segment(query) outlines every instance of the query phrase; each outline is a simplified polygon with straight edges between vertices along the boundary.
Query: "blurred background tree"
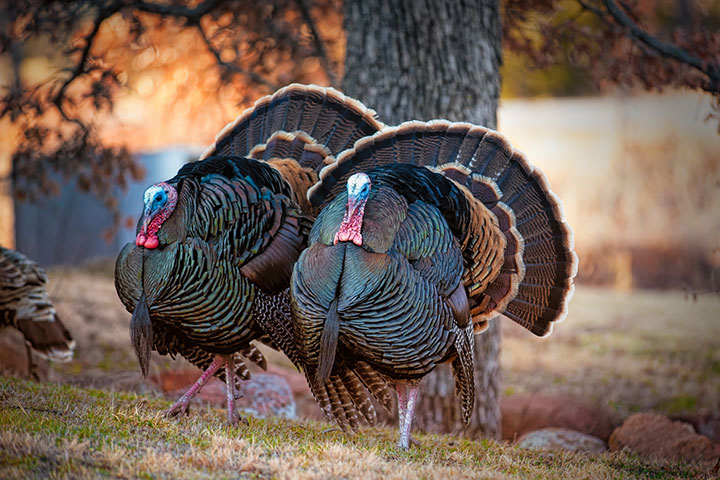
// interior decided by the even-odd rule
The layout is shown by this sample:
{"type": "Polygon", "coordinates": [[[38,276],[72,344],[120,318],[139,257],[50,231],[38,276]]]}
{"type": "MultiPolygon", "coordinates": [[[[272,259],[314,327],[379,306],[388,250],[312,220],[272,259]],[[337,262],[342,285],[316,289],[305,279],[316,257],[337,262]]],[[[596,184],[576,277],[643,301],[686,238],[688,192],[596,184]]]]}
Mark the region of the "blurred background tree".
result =
{"type": "MultiPolygon", "coordinates": [[[[0,112],[12,149],[12,171],[7,180],[19,200],[56,193],[59,178],[75,177],[78,188],[95,194],[120,221],[114,193],[143,174],[131,152],[172,142],[204,144],[252,100],[290,82],[310,82],[341,87],[379,111],[382,121],[393,123],[412,118],[426,119],[438,117],[472,121],[494,127],[501,73],[505,96],[580,95],[600,92],[617,85],[655,90],[676,87],[707,91],[713,96],[715,114],[720,104],[720,4],[713,0],[520,0],[457,2],[446,0],[367,2],[328,0],[242,1],[55,1],[22,0],[0,4],[0,53],[2,94],[0,112]]],[[[478,383],[482,390],[472,427],[475,432],[495,437],[499,426],[497,409],[499,333],[480,336],[478,383]]],[[[444,399],[452,392],[448,375],[429,381],[419,422],[428,429],[458,430],[457,402],[444,399]]]]}

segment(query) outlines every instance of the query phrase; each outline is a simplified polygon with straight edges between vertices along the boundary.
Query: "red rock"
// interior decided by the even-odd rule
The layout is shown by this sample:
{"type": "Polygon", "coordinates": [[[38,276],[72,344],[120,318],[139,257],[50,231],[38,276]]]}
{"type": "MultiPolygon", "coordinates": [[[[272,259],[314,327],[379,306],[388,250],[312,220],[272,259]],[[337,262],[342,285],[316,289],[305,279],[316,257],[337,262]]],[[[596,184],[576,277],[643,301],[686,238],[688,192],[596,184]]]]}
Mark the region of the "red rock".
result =
{"type": "Polygon", "coordinates": [[[515,395],[501,399],[501,420],[502,438],[511,441],[529,432],[551,427],[570,429],[607,441],[616,424],[610,411],[602,406],[572,397],[557,395],[515,395]]]}
{"type": "Polygon", "coordinates": [[[531,450],[554,450],[577,451],[601,453],[608,449],[604,441],[597,437],[589,435],[573,430],[553,427],[530,432],[522,436],[517,442],[518,447],[531,450]]]}
{"type": "MultiPolygon", "coordinates": [[[[17,330],[13,328],[0,329],[0,372],[5,372],[27,378],[31,376],[28,360],[28,353],[23,335],[17,330]]],[[[48,379],[49,368],[48,361],[44,359],[34,351],[32,354],[32,361],[34,365],[34,369],[33,373],[39,381],[48,379]]]]}
{"type": "Polygon", "coordinates": [[[165,393],[174,393],[179,390],[183,390],[189,388],[198,378],[202,372],[198,369],[184,369],[180,370],[164,371],[159,374],[150,375],[150,380],[154,383],[165,393]]]}
{"type": "Polygon", "coordinates": [[[684,422],[674,421],[663,415],[651,413],[638,413],[630,417],[619,427],[614,430],[608,442],[611,450],[627,450],[644,456],[691,461],[717,461],[720,457],[720,446],[711,441],[708,437],[695,433],[692,425],[684,422]]]}
{"type": "Polygon", "coordinates": [[[676,415],[670,416],[671,419],[690,423],[694,428],[696,432],[706,436],[716,443],[720,443],[720,412],[712,412],[714,413],[689,415],[676,415]]]}

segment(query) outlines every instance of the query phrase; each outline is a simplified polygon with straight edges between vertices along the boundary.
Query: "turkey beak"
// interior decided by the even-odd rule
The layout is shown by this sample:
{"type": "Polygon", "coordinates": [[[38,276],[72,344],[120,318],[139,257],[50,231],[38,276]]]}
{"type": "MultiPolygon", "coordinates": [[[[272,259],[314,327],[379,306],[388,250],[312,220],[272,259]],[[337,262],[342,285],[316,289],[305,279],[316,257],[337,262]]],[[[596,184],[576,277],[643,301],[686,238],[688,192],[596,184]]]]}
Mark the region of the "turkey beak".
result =
{"type": "Polygon", "coordinates": [[[347,217],[348,219],[352,218],[352,217],[354,213],[357,208],[358,203],[356,197],[350,197],[348,198],[347,207],[347,217]]]}
{"type": "Polygon", "coordinates": [[[150,224],[154,217],[156,212],[151,209],[149,206],[144,209],[143,221],[141,233],[146,234],[148,229],[149,224],[150,224]]]}

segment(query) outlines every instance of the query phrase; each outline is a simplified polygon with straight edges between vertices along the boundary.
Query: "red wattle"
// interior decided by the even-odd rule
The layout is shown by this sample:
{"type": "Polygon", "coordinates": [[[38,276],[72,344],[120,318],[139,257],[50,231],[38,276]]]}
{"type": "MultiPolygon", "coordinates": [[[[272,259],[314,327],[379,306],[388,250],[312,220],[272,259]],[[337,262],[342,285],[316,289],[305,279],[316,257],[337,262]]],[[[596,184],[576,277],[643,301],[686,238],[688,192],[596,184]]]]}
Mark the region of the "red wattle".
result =
{"type": "Polygon", "coordinates": [[[356,206],[354,199],[350,198],[348,202],[343,220],[334,238],[334,243],[350,241],[358,246],[362,246],[363,239],[361,231],[362,229],[364,209],[365,205],[364,201],[356,206]]]}
{"type": "Polygon", "coordinates": [[[147,240],[147,238],[141,233],[139,233],[136,238],[136,246],[144,246],[147,240]]]}
{"type": "Polygon", "coordinates": [[[362,235],[357,227],[357,225],[353,225],[348,223],[342,223],[334,238],[334,244],[341,242],[351,241],[358,246],[362,246],[362,242],[363,240],[362,235]]]}
{"type": "Polygon", "coordinates": [[[159,243],[157,236],[153,235],[146,239],[145,244],[144,242],[144,247],[148,249],[153,249],[158,247],[159,243]]]}

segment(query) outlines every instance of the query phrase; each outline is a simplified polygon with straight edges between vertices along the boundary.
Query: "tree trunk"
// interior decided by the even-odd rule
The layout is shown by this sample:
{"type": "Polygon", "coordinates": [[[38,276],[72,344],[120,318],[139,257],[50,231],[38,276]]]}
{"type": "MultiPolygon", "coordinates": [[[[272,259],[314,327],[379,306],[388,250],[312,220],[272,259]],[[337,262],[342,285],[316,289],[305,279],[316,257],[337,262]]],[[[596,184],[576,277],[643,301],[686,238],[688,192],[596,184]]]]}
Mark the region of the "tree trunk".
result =
{"type": "MultiPolygon", "coordinates": [[[[495,129],[500,80],[499,76],[501,31],[498,0],[344,0],[347,45],[343,91],[377,110],[382,121],[390,125],[413,119],[426,120],[437,118],[471,122],[495,129]]],[[[464,433],[499,438],[500,425],[498,404],[500,331],[498,321],[493,321],[485,333],[476,337],[475,352],[475,381],[477,389],[473,417],[467,430],[462,425],[459,400],[455,397],[452,373],[447,365],[437,369],[423,380],[415,426],[426,431],[464,433]]]]}

